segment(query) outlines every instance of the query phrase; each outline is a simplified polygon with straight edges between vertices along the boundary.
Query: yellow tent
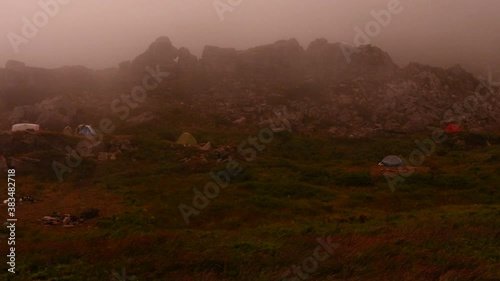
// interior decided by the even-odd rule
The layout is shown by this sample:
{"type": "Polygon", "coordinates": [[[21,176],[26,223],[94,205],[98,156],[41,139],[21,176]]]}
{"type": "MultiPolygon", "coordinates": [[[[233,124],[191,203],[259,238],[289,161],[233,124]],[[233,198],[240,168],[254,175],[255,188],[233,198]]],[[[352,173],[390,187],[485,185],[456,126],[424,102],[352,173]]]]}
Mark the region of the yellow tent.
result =
{"type": "Polygon", "coordinates": [[[177,139],[176,144],[179,144],[187,146],[188,145],[196,145],[197,143],[196,139],[188,132],[185,132],[177,139]]]}

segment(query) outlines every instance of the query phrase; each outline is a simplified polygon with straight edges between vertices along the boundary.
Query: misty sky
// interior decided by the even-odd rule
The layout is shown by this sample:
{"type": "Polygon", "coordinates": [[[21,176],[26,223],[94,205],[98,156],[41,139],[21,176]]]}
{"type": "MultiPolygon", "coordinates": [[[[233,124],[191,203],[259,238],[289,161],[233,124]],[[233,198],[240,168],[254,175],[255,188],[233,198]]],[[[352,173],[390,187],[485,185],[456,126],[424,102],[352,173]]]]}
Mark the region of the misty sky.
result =
{"type": "MultiPolygon", "coordinates": [[[[20,60],[29,65],[52,68],[67,65],[82,65],[93,68],[103,68],[117,65],[120,61],[129,60],[141,53],[159,36],[168,36],[176,47],[184,46],[200,57],[204,45],[212,45],[242,49],[274,42],[281,39],[297,38],[304,48],[315,38],[323,37],[332,42],[344,42],[354,46],[355,27],[364,28],[373,18],[369,11],[386,9],[390,0],[244,0],[230,12],[224,13],[224,21],[220,20],[211,0],[64,0],[70,3],[60,6],[60,11],[48,21],[28,43],[19,45],[19,53],[15,53],[7,36],[11,31],[22,36],[23,16],[31,20],[37,11],[42,11],[38,3],[56,0],[0,0],[0,68],[9,59],[20,60]]],[[[458,62],[470,70],[479,70],[491,67],[500,71],[500,36],[498,32],[500,28],[500,0],[400,0],[404,11],[393,16],[389,25],[382,28],[378,36],[371,38],[371,43],[387,51],[400,66],[405,66],[408,62],[413,61],[439,66],[450,66],[458,62]]]]}

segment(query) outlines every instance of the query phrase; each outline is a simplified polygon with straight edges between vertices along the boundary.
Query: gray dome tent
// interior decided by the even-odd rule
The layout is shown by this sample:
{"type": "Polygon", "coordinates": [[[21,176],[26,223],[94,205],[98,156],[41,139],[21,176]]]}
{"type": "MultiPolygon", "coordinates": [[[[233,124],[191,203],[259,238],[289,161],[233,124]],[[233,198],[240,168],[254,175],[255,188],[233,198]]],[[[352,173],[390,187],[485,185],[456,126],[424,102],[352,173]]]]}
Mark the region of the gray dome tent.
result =
{"type": "Polygon", "coordinates": [[[93,128],[89,125],[85,125],[81,124],[76,129],[76,134],[81,135],[96,135],[96,133],[93,128]]]}
{"type": "Polygon", "coordinates": [[[386,156],[379,164],[381,166],[395,167],[399,167],[404,165],[404,162],[398,156],[394,155],[388,155],[390,156],[386,156]]]}

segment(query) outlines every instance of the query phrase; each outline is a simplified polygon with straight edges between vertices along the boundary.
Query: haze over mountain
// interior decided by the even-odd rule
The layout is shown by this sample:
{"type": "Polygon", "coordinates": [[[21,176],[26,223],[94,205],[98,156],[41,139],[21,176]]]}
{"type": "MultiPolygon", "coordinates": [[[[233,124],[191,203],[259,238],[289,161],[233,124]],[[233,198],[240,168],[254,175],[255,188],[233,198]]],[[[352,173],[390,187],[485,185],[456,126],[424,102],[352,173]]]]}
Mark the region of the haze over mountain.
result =
{"type": "Polygon", "coordinates": [[[414,63],[402,68],[395,64],[389,53],[372,45],[364,45],[354,48],[319,37],[303,48],[296,39],[281,40],[245,50],[206,46],[200,59],[190,53],[189,49],[173,44],[169,37],[163,36],[156,39],[149,47],[134,58],[119,63],[118,67],[98,71],[79,66],[52,69],[34,68],[13,60],[7,62],[5,69],[0,68],[0,104],[6,109],[0,116],[2,128],[21,122],[35,122],[50,130],[59,131],[66,126],[83,122],[98,123],[98,119],[111,111],[123,117],[114,100],[133,89],[148,75],[163,78],[147,95],[154,97],[139,101],[151,108],[143,107],[130,125],[145,127],[163,119],[163,112],[187,105],[193,112],[224,127],[247,119],[252,124],[265,124],[274,106],[287,106],[290,110],[290,129],[301,133],[322,132],[338,136],[364,136],[391,133],[406,133],[442,127],[453,121],[469,131],[491,131],[498,127],[500,120],[494,80],[486,87],[484,77],[477,79],[459,65],[443,68],[414,63]]]}
{"type": "MultiPolygon", "coordinates": [[[[36,12],[41,10],[38,1],[1,1],[0,6],[1,23],[0,28],[0,66],[10,59],[22,61],[28,65],[51,68],[69,65],[82,65],[92,68],[104,68],[117,65],[121,61],[127,60],[139,53],[158,37],[167,34],[176,45],[186,47],[196,56],[201,57],[204,46],[209,45],[246,49],[282,39],[296,38],[303,48],[316,38],[325,38],[332,42],[343,42],[353,45],[356,27],[364,28],[374,18],[369,12],[387,9],[388,0],[361,1],[311,1],[289,0],[270,1],[260,0],[244,1],[224,14],[222,22],[213,5],[214,1],[181,0],[169,1],[152,0],[147,2],[115,0],[106,1],[89,0],[85,1],[70,1],[60,7],[60,11],[26,44],[21,44],[16,55],[7,36],[11,32],[21,34],[24,17],[31,19],[36,12]]],[[[457,63],[476,74],[483,73],[486,68],[498,69],[500,59],[496,53],[500,46],[500,40],[497,32],[500,28],[497,16],[500,9],[500,2],[495,0],[469,1],[464,0],[420,1],[400,0],[404,11],[393,16],[389,25],[382,28],[379,35],[371,38],[371,43],[389,53],[399,66],[404,67],[411,61],[438,66],[449,67],[457,63]]]]}
{"type": "Polygon", "coordinates": [[[18,281],[37,280],[101,281],[106,280],[202,280],[206,281],[327,280],[413,281],[418,280],[500,280],[500,41],[499,0],[0,0],[0,169],[4,181],[0,199],[0,244],[6,251],[1,259],[0,280],[18,281]]]}

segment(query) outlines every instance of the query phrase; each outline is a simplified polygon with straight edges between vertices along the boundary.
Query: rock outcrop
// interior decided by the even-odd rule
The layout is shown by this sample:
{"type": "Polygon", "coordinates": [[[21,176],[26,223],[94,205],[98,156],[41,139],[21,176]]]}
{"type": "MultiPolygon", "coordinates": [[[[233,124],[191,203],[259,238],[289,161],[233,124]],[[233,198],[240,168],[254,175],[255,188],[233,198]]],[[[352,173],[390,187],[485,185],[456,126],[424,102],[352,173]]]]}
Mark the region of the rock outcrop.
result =
{"type": "Polygon", "coordinates": [[[238,51],[233,48],[223,48],[212,46],[205,46],[202,55],[201,60],[201,64],[204,71],[213,72],[235,72],[237,67],[238,61],[238,51]]]}
{"type": "MultiPolygon", "coordinates": [[[[442,127],[451,122],[457,123],[465,130],[486,130],[500,126],[498,88],[487,90],[483,83],[458,65],[447,69],[412,63],[403,68],[396,65],[388,54],[375,46],[367,45],[354,48],[341,43],[330,43],[325,39],[314,40],[304,49],[295,38],[244,50],[206,46],[199,60],[186,48],[175,48],[168,37],[160,37],[142,54],[133,60],[121,63],[109,76],[116,74],[117,80],[100,79],[99,73],[79,66],[54,70],[46,70],[27,67],[17,62],[9,62],[7,69],[0,69],[0,97],[4,98],[3,103],[14,109],[6,119],[13,123],[28,121],[41,124],[45,128],[60,131],[67,125],[73,125],[78,114],[74,104],[84,104],[88,117],[98,111],[106,115],[114,98],[105,101],[102,94],[110,89],[116,91],[116,98],[133,88],[142,80],[146,67],[159,65],[163,71],[171,71],[175,74],[161,84],[147,99],[148,107],[127,120],[129,126],[144,126],[157,120],[165,108],[180,106],[204,116],[217,116],[217,124],[222,126],[254,124],[265,125],[273,114],[274,106],[284,106],[288,108],[290,124],[286,129],[307,133],[317,131],[328,132],[335,135],[362,136],[384,132],[408,132],[428,130],[433,127],[442,127]],[[67,103],[67,96],[60,100],[54,99],[54,92],[83,92],[88,88],[96,89],[93,96],[85,92],[76,103],[67,103]],[[168,104],[151,102],[166,96],[170,99],[168,104]],[[477,89],[481,90],[484,98],[478,99],[477,89]],[[22,100],[35,94],[37,99],[22,100]]],[[[86,117],[80,122],[88,122],[86,117]]]]}
{"type": "Polygon", "coordinates": [[[138,56],[132,61],[130,66],[131,70],[135,73],[141,74],[145,72],[146,67],[150,66],[150,67],[154,68],[158,65],[163,69],[171,69],[175,66],[178,55],[178,50],[172,44],[172,43],[168,37],[159,37],[156,41],[152,43],[146,51],[142,54],[138,56]]]}
{"type": "Polygon", "coordinates": [[[26,66],[25,63],[19,61],[13,60],[9,60],[6,62],[5,69],[12,70],[16,70],[20,71],[24,70],[25,66],[26,66]]]}
{"type": "Polygon", "coordinates": [[[340,43],[330,43],[325,39],[317,39],[310,44],[307,49],[307,57],[315,80],[321,82],[338,81],[354,79],[361,77],[367,80],[385,80],[391,77],[399,68],[392,60],[389,55],[378,48],[370,45],[366,45],[356,48],[340,43]]]}
{"type": "Polygon", "coordinates": [[[275,79],[283,79],[287,81],[299,81],[312,79],[316,82],[331,83],[360,77],[371,80],[386,80],[400,69],[392,60],[388,54],[376,47],[368,45],[355,48],[338,43],[332,44],[325,39],[318,39],[312,42],[305,51],[295,39],[278,41],[274,43],[245,50],[237,50],[230,48],[220,48],[212,46],[205,47],[201,60],[205,71],[228,73],[236,74],[245,77],[264,79],[271,76],[275,79]]]}
{"type": "Polygon", "coordinates": [[[71,124],[77,113],[77,106],[71,101],[65,98],[59,97],[47,99],[38,104],[26,106],[19,106],[14,108],[9,119],[11,124],[22,123],[26,122],[39,124],[47,130],[59,131],[67,125],[71,124]]]}
{"type": "Polygon", "coordinates": [[[178,55],[177,66],[183,71],[193,72],[199,70],[199,63],[198,59],[195,55],[191,54],[189,50],[185,47],[181,47],[178,51],[178,55]]]}

